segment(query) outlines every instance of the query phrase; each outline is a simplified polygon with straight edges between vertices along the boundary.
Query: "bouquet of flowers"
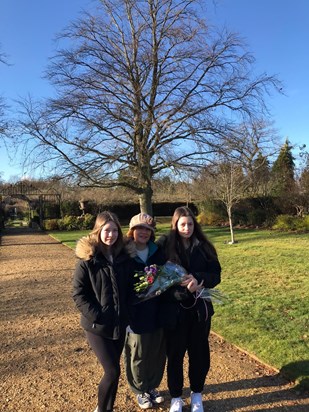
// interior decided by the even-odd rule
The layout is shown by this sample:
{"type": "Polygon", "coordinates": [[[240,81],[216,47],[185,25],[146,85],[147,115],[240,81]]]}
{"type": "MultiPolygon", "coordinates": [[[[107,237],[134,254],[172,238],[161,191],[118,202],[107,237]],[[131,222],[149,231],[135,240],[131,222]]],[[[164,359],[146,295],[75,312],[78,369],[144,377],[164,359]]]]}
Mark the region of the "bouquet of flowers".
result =
{"type": "Polygon", "coordinates": [[[140,301],[149,299],[159,295],[170,287],[176,284],[180,284],[182,281],[184,276],[187,272],[183,267],[179,265],[169,261],[167,261],[164,265],[160,266],[154,265],[146,266],[142,272],[137,272],[134,276],[140,279],[135,285],[134,288],[140,300],[140,301]]]}
{"type": "MultiPolygon", "coordinates": [[[[186,269],[179,265],[168,260],[164,265],[160,266],[155,265],[146,266],[142,272],[137,272],[134,276],[140,279],[135,285],[134,288],[140,301],[148,300],[159,295],[172,286],[181,283],[187,273],[186,269]]],[[[195,297],[196,299],[200,298],[218,303],[223,303],[223,300],[226,298],[219,290],[202,287],[195,292],[195,297]]]]}

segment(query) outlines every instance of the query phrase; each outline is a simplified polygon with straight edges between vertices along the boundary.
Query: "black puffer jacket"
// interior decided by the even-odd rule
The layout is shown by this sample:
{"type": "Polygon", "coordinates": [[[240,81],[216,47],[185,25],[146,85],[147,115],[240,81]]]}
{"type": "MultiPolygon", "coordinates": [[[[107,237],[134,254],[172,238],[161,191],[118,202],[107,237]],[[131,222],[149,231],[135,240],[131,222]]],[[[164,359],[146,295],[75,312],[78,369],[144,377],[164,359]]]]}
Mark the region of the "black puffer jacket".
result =
{"type": "MultiPolygon", "coordinates": [[[[134,333],[138,334],[151,333],[160,327],[159,320],[159,301],[157,297],[141,302],[139,300],[134,290],[131,295],[129,308],[130,326],[134,333]]],[[[131,241],[128,246],[130,249],[130,255],[135,255],[134,260],[134,265],[135,273],[144,271],[145,266],[155,264],[159,266],[164,264],[166,260],[163,251],[154,242],[150,241],[148,242],[149,252],[146,264],[136,255],[136,248],[133,241],[131,241]]],[[[138,282],[138,278],[132,277],[132,284],[138,282]]],[[[134,286],[129,289],[135,288],[134,286]]]]}
{"type": "MultiPolygon", "coordinates": [[[[205,321],[213,315],[214,311],[212,303],[204,300],[200,298],[195,301],[194,296],[186,288],[177,285],[170,288],[160,296],[160,322],[163,327],[170,328],[174,328],[181,322],[184,311],[189,310],[196,311],[200,321],[205,321]]],[[[205,252],[200,242],[195,240],[186,258],[184,256],[181,263],[197,280],[199,284],[202,280],[204,288],[213,288],[221,282],[221,267],[218,260],[208,260],[205,252]]],[[[166,249],[167,236],[162,236],[157,242],[160,247],[166,249]]]]}
{"type": "Polygon", "coordinates": [[[133,269],[132,262],[128,254],[124,251],[114,259],[114,263],[110,263],[103,254],[99,252],[98,248],[96,243],[88,237],[84,237],[77,243],[76,252],[76,256],[80,259],[76,266],[73,282],[73,298],[77,308],[81,313],[81,326],[87,331],[112,339],[118,339],[120,334],[120,330],[124,330],[128,323],[127,316],[127,302],[129,291],[129,281],[132,276],[133,269]]]}

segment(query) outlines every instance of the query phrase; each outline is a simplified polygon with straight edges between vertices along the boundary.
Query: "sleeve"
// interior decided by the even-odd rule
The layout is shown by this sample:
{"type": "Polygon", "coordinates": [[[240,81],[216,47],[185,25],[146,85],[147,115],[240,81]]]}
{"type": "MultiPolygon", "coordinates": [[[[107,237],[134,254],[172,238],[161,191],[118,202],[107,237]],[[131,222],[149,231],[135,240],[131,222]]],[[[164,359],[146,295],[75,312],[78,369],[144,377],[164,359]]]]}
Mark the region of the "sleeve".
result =
{"type": "Polygon", "coordinates": [[[97,298],[93,289],[91,281],[89,275],[89,267],[85,261],[79,261],[76,266],[73,279],[73,291],[72,296],[76,306],[83,316],[92,323],[96,323],[100,320],[102,312],[102,308],[100,303],[97,298]]]}
{"type": "Polygon", "coordinates": [[[205,271],[199,271],[192,273],[199,283],[203,280],[203,286],[206,288],[213,288],[221,282],[221,266],[218,260],[208,261],[205,258],[205,271]]]}

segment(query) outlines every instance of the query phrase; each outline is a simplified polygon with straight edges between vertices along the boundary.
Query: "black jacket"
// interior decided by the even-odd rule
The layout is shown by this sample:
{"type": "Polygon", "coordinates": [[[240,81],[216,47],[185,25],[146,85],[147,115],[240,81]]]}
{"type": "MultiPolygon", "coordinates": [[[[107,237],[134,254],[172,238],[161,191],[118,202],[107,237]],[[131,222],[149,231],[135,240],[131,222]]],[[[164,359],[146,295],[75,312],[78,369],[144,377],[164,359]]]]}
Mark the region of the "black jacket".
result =
{"type": "MultiPolygon", "coordinates": [[[[181,320],[184,311],[189,310],[196,311],[200,321],[205,321],[213,315],[214,311],[212,303],[204,300],[200,298],[195,301],[194,295],[190,293],[188,289],[178,285],[170,288],[160,296],[160,322],[163,327],[172,328],[176,327],[181,320]]],[[[200,242],[196,240],[188,253],[187,259],[183,259],[182,265],[196,278],[199,284],[203,279],[203,286],[206,288],[213,288],[221,282],[221,267],[218,260],[208,260],[205,252],[200,242]]],[[[164,249],[168,239],[167,236],[162,236],[157,243],[164,249]]]]}
{"type": "MultiPolygon", "coordinates": [[[[130,326],[134,333],[138,334],[149,333],[160,327],[159,320],[159,301],[157,297],[141,302],[140,303],[135,292],[132,293],[130,301],[129,314],[130,319],[129,320],[130,326]]],[[[146,266],[154,264],[159,266],[164,264],[166,260],[163,251],[154,243],[151,241],[148,243],[149,251],[147,262],[145,264],[135,253],[134,264],[134,273],[142,272],[146,266]]],[[[133,284],[138,282],[138,278],[132,277],[133,284]]]]}
{"type": "Polygon", "coordinates": [[[88,237],[84,237],[77,243],[76,254],[80,259],[76,266],[73,281],[73,298],[77,308],[81,313],[81,326],[87,331],[112,339],[118,339],[121,331],[123,332],[128,323],[127,314],[127,303],[129,292],[129,284],[133,268],[132,261],[127,253],[124,251],[114,259],[113,263],[109,262],[103,254],[99,252],[96,244],[88,237]]]}

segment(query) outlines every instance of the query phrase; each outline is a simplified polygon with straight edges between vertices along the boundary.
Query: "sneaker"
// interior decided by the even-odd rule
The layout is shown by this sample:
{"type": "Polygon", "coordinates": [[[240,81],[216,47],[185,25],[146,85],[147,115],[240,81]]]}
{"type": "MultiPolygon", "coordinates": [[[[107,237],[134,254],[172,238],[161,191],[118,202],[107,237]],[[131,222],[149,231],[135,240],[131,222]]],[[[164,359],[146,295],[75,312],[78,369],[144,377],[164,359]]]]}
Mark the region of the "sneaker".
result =
{"type": "Polygon", "coordinates": [[[193,393],[192,391],[191,396],[191,412],[204,412],[203,406],[202,397],[201,393],[193,393]]]}
{"type": "Polygon", "coordinates": [[[180,397],[178,398],[172,398],[171,401],[171,406],[169,412],[182,412],[182,407],[184,403],[180,397]]]}
{"type": "Polygon", "coordinates": [[[148,392],[150,396],[151,401],[155,404],[159,404],[163,402],[164,402],[164,397],[155,389],[151,389],[153,390],[149,390],[149,392],[148,392]]]}
{"type": "Polygon", "coordinates": [[[152,400],[151,402],[150,394],[146,393],[142,393],[142,394],[137,395],[137,398],[138,404],[141,409],[148,409],[153,407],[152,400]]]}

